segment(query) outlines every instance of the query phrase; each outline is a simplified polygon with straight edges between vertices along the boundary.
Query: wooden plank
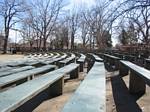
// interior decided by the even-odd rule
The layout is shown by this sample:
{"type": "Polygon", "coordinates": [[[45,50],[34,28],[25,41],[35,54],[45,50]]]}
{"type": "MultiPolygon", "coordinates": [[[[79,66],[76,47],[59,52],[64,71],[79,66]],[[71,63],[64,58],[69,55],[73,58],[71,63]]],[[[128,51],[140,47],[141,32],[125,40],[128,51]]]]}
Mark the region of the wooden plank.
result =
{"type": "Polygon", "coordinates": [[[67,56],[67,54],[65,52],[61,57],[53,58],[50,59],[44,62],[44,63],[49,64],[51,64],[58,61],[65,59],[67,56]]]}
{"type": "Polygon", "coordinates": [[[98,56],[94,54],[90,54],[95,58],[95,61],[102,62],[103,62],[103,59],[98,56]]]}
{"type": "Polygon", "coordinates": [[[71,63],[75,61],[75,57],[77,57],[73,54],[71,54],[71,57],[69,57],[63,60],[59,61],[57,65],[58,65],[59,68],[71,63]]]}
{"type": "Polygon", "coordinates": [[[9,67],[5,66],[7,67],[1,67],[0,69],[0,73],[5,71],[13,69],[15,67],[9,67]]]}
{"type": "Polygon", "coordinates": [[[107,54],[105,54],[103,55],[112,59],[121,60],[121,58],[111,55],[107,54]]]}
{"type": "Polygon", "coordinates": [[[74,60],[76,56],[73,54],[70,55],[72,56],[63,60],[59,61],[59,63],[61,63],[65,64],[73,60],[73,58],[74,60]]]}
{"type": "Polygon", "coordinates": [[[30,66],[24,66],[26,67],[21,67],[13,69],[7,70],[9,71],[0,72],[0,77],[5,77],[3,76],[11,75],[11,74],[23,71],[28,70],[35,68],[36,67],[30,66]]]}
{"type": "Polygon", "coordinates": [[[105,95],[105,73],[104,64],[99,62],[95,62],[94,66],[92,68],[89,72],[85,79],[83,81],[80,85],[78,89],[76,91],[71,98],[64,107],[62,111],[60,112],[105,112],[105,95]]]}
{"type": "Polygon", "coordinates": [[[53,65],[48,65],[41,67],[32,69],[30,70],[25,71],[13,74],[8,76],[2,77],[0,79],[0,87],[4,86],[8,84],[10,84],[14,82],[18,81],[22,79],[27,78],[33,75],[36,75],[42,73],[46,71],[48,71],[55,68],[57,66],[53,65]]]}
{"type": "Polygon", "coordinates": [[[76,61],[79,62],[85,62],[86,56],[83,54],[79,54],[81,55],[80,58],[76,61]]]}
{"type": "Polygon", "coordinates": [[[70,73],[70,72],[80,66],[78,65],[80,64],[72,63],[70,64],[65,66],[57,70],[60,72],[70,73]]]}

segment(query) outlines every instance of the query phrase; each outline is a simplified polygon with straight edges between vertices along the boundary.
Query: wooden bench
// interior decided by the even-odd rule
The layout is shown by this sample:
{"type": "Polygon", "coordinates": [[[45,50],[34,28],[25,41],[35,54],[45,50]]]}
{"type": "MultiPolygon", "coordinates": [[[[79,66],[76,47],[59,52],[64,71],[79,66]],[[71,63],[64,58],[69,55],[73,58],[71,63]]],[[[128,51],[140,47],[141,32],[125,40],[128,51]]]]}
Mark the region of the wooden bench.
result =
{"type": "Polygon", "coordinates": [[[44,62],[44,63],[49,64],[53,64],[57,65],[57,62],[66,58],[67,56],[67,54],[65,53],[61,56],[56,58],[52,58],[44,62]]]}
{"type": "Polygon", "coordinates": [[[113,53],[113,55],[122,59],[125,59],[125,55],[123,54],[117,53],[113,53]]]}
{"type": "Polygon", "coordinates": [[[79,74],[78,74],[79,73],[79,64],[71,63],[71,64],[69,64],[69,68],[68,68],[68,66],[65,66],[59,69],[60,72],[65,72],[66,74],[70,74],[70,79],[74,79],[79,77],[79,74]],[[69,69],[69,70],[68,70],[69,69]]]}
{"type": "Polygon", "coordinates": [[[86,56],[83,54],[79,54],[81,55],[79,59],[77,61],[78,64],[80,64],[80,72],[83,72],[83,70],[85,62],[86,56]]]}
{"type": "Polygon", "coordinates": [[[32,61],[28,61],[24,63],[26,66],[30,66],[39,67],[46,65],[45,63],[35,60],[30,60],[32,61]]]}
{"type": "Polygon", "coordinates": [[[115,67],[112,69],[117,70],[119,69],[119,62],[120,64],[119,60],[121,60],[121,58],[107,54],[104,54],[104,58],[105,62],[109,62],[110,66],[114,66],[115,67]]]}
{"type": "Polygon", "coordinates": [[[76,68],[76,64],[70,64],[64,67],[66,69],[64,70],[63,68],[55,70],[39,77],[22,84],[8,90],[0,93],[0,111],[3,112],[30,112],[34,109],[42,102],[45,100],[55,96],[61,95],[63,92],[64,78],[64,74],[65,76],[66,72],[70,72],[74,70],[73,68],[77,69],[76,68]]]}
{"type": "Polygon", "coordinates": [[[75,62],[75,57],[77,57],[73,54],[71,54],[71,56],[65,59],[58,62],[57,64],[59,68],[69,64],[75,62]]]}
{"type": "Polygon", "coordinates": [[[146,85],[147,83],[150,87],[150,71],[144,68],[132,63],[133,62],[125,61],[120,61],[120,67],[119,72],[120,76],[124,76],[129,74],[129,70],[130,72],[129,87],[129,89],[130,93],[135,94],[143,94],[145,93],[146,85]]]}
{"type": "Polygon", "coordinates": [[[54,59],[60,57],[61,55],[59,53],[55,53],[54,58],[53,56],[54,59]]]}
{"type": "Polygon", "coordinates": [[[13,74],[14,73],[15,73],[28,70],[35,68],[36,67],[30,66],[24,66],[26,67],[21,67],[13,69],[10,69],[6,71],[1,71],[0,73],[0,77],[2,77],[13,74]]]}
{"type": "Polygon", "coordinates": [[[114,53],[114,56],[121,58],[121,59],[133,62],[136,61],[136,56],[131,55],[127,54],[114,53]]]}
{"type": "Polygon", "coordinates": [[[95,61],[99,62],[103,62],[103,59],[102,59],[98,56],[92,53],[88,53],[88,54],[87,58],[88,56],[87,61],[88,62],[87,65],[88,63],[87,68],[87,72],[89,72],[93,65],[95,61]]]}
{"type": "Polygon", "coordinates": [[[4,66],[6,67],[1,67],[0,69],[0,73],[5,71],[10,70],[16,67],[10,67],[4,66]]]}
{"type": "Polygon", "coordinates": [[[103,59],[98,56],[94,54],[91,54],[93,57],[95,61],[99,62],[103,62],[103,59]]]}
{"type": "Polygon", "coordinates": [[[48,65],[41,67],[32,69],[30,70],[25,71],[12,74],[8,76],[2,77],[0,79],[0,87],[1,89],[4,88],[8,87],[14,84],[18,85],[23,83],[29,80],[34,78],[35,75],[42,74],[46,73],[55,69],[57,67],[54,65],[48,65]]]}
{"type": "Polygon", "coordinates": [[[105,97],[106,93],[105,89],[105,73],[104,64],[100,62],[95,62],[92,68],[87,75],[83,81],[73,95],[64,107],[61,112],[105,112],[105,97]]]}
{"type": "Polygon", "coordinates": [[[150,59],[145,59],[145,68],[149,70],[150,70],[150,59]]]}
{"type": "Polygon", "coordinates": [[[4,64],[10,67],[22,67],[27,65],[24,63],[28,61],[28,58],[23,58],[18,60],[13,61],[15,60],[7,62],[4,64]]]}
{"type": "Polygon", "coordinates": [[[21,67],[25,66],[24,63],[24,59],[23,61],[19,60],[20,61],[8,61],[1,63],[2,65],[2,67],[8,66],[9,67],[21,67]]]}

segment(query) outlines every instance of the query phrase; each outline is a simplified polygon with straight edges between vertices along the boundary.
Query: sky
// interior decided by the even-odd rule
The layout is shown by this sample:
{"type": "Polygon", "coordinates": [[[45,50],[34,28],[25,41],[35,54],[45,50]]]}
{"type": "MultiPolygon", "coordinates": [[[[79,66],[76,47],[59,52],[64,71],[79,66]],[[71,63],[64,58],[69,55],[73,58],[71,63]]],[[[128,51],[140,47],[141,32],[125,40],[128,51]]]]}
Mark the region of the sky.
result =
{"type": "MultiPolygon", "coordinates": [[[[75,6],[76,7],[80,6],[84,4],[84,6],[88,7],[88,8],[95,4],[95,0],[66,0],[67,4],[69,4],[65,7],[66,11],[68,9],[73,9],[71,8],[75,6]]],[[[9,36],[13,42],[17,41],[18,43],[20,39],[21,39],[20,34],[19,32],[15,33],[17,32],[13,30],[10,30],[10,36],[9,36]],[[17,37],[17,38],[14,37],[18,36],[17,37]]],[[[78,39],[77,41],[79,41],[78,39]]]]}
{"type": "MultiPolygon", "coordinates": [[[[97,3],[95,3],[95,0],[66,0],[67,4],[69,4],[65,7],[66,11],[68,9],[72,9],[74,7],[79,7],[83,6],[84,7],[89,8],[97,3]]],[[[10,30],[10,37],[13,42],[19,42],[19,41],[21,38],[20,33],[13,30],[10,30]]],[[[112,39],[113,43],[114,46],[117,42],[115,39],[112,39]]],[[[80,39],[78,38],[76,38],[75,41],[79,43],[80,43],[80,39]]]]}

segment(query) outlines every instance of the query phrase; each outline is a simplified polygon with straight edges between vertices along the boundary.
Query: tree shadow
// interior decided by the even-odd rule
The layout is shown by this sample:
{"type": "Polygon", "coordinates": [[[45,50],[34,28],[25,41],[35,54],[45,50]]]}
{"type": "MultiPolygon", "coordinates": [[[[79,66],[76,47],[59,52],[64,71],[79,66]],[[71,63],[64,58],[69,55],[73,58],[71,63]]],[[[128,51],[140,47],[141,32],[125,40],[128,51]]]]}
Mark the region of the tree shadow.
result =
{"type": "Polygon", "coordinates": [[[142,111],[138,104],[136,103],[137,99],[138,99],[142,96],[134,96],[130,94],[127,87],[125,83],[121,77],[121,76],[118,75],[116,76],[111,77],[111,81],[113,94],[114,100],[116,107],[117,112],[142,112],[142,111]]]}

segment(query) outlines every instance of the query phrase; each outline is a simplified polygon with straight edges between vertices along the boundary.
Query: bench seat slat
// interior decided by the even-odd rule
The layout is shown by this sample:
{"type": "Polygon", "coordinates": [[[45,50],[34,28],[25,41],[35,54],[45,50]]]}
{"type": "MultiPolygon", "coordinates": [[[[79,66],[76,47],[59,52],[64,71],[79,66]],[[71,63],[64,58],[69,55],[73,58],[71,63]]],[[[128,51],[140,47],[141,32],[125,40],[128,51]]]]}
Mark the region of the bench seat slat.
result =
{"type": "Polygon", "coordinates": [[[30,70],[25,71],[13,74],[8,76],[2,77],[0,79],[0,87],[5,86],[3,85],[9,84],[16,81],[21,79],[26,78],[33,75],[39,74],[43,72],[51,69],[57,67],[54,65],[48,65],[41,67],[32,69],[30,70]]]}
{"type": "Polygon", "coordinates": [[[73,54],[72,53],[71,57],[67,58],[63,60],[59,61],[59,63],[64,63],[65,64],[69,62],[74,59],[75,59],[76,56],[73,54]]]}
{"type": "Polygon", "coordinates": [[[5,77],[3,76],[11,75],[11,74],[23,71],[28,70],[35,68],[36,67],[30,66],[24,66],[26,67],[22,67],[9,70],[8,71],[0,72],[0,77],[5,77]]]}
{"type": "Polygon", "coordinates": [[[113,59],[120,60],[121,58],[111,55],[107,54],[104,54],[104,56],[108,57],[113,59]]]}
{"type": "Polygon", "coordinates": [[[66,58],[68,56],[65,54],[62,56],[54,59],[53,57],[51,60],[45,61],[46,64],[50,64],[61,60],[66,58]]]}
{"type": "Polygon", "coordinates": [[[80,58],[76,61],[81,62],[85,62],[86,56],[83,54],[79,54],[81,55],[80,58]]]}
{"type": "Polygon", "coordinates": [[[96,61],[94,65],[86,77],[80,85],[79,87],[71,98],[64,107],[62,111],[63,112],[105,112],[105,72],[104,65],[101,63],[97,62],[96,61]]]}
{"type": "Polygon", "coordinates": [[[92,57],[96,60],[94,61],[103,62],[103,59],[96,55],[92,53],[87,53],[90,54],[92,56],[94,56],[92,57]]]}

